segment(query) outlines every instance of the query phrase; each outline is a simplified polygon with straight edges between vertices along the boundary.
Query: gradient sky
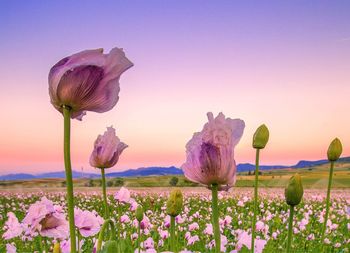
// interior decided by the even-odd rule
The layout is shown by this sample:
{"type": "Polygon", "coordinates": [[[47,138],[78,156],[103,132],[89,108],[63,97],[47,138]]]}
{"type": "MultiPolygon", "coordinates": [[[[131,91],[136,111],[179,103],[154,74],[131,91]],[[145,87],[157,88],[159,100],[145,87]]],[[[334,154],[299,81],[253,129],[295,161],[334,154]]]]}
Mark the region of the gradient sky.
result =
{"type": "Polygon", "coordinates": [[[120,99],[115,109],[103,114],[88,112],[82,122],[72,121],[72,163],[75,170],[84,167],[85,171],[97,171],[89,166],[88,160],[97,135],[104,132],[107,126],[113,125],[122,141],[129,145],[112,171],[155,165],[166,166],[171,165],[180,166],[185,158],[185,145],[195,131],[200,131],[206,120],[206,111],[212,111],[215,115],[221,111],[228,117],[245,119],[246,127],[244,135],[236,150],[236,159],[238,163],[254,161],[254,152],[251,147],[252,134],[261,123],[266,123],[270,130],[270,142],[261,155],[262,164],[293,164],[302,159],[324,159],[329,142],[336,136],[343,141],[344,155],[350,155],[350,119],[349,115],[350,75],[350,1],[127,1],[31,1],[1,0],[0,5],[0,99],[1,113],[0,136],[0,174],[16,172],[30,172],[34,173],[63,170],[63,118],[49,102],[47,75],[52,65],[65,56],[89,48],[104,48],[108,51],[115,46],[122,47],[135,66],[124,74],[121,79],[120,99]]]}

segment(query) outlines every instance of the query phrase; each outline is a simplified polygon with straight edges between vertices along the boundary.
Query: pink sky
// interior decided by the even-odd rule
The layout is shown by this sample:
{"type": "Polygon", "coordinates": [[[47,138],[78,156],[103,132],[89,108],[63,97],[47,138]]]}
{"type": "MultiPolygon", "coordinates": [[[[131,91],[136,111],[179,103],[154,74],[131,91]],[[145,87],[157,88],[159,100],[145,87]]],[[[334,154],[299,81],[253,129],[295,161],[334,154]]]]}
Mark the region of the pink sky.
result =
{"type": "Polygon", "coordinates": [[[0,74],[2,119],[0,126],[0,174],[16,172],[29,172],[34,173],[63,170],[63,118],[51,105],[48,93],[47,74],[52,65],[62,58],[83,49],[103,47],[108,51],[114,46],[123,47],[128,57],[136,65],[122,76],[120,99],[115,109],[103,114],[88,113],[82,122],[72,121],[72,162],[75,169],[83,167],[85,171],[96,171],[87,163],[97,135],[103,133],[107,126],[113,125],[122,141],[129,145],[122,155],[118,164],[110,171],[116,171],[144,166],[180,166],[185,160],[185,145],[194,132],[202,129],[208,110],[216,114],[222,111],[227,117],[243,119],[247,125],[242,139],[236,150],[236,163],[254,162],[254,151],[251,147],[251,139],[256,128],[264,122],[269,128],[271,135],[270,141],[261,156],[262,164],[294,164],[300,160],[316,160],[325,158],[328,145],[333,138],[338,137],[342,140],[344,148],[343,156],[350,156],[350,126],[349,107],[350,83],[350,17],[341,4],[304,6],[290,4],[289,8],[276,4],[263,9],[241,3],[234,6],[224,2],[214,7],[208,2],[198,9],[197,2],[183,3],[171,2],[170,6],[165,6],[156,1],[150,1],[153,7],[140,5],[130,6],[125,3],[108,2],[95,13],[99,18],[93,21],[88,18],[96,6],[91,2],[86,6],[75,4],[69,11],[80,16],[78,23],[67,14],[67,20],[58,20],[65,6],[57,3],[53,6],[46,4],[31,3],[26,6],[17,6],[8,2],[0,4],[1,29],[3,33],[0,50],[0,74]],[[107,15],[112,8],[118,8],[120,15],[107,15]],[[294,11],[299,13],[298,19],[293,15],[294,11]]]}

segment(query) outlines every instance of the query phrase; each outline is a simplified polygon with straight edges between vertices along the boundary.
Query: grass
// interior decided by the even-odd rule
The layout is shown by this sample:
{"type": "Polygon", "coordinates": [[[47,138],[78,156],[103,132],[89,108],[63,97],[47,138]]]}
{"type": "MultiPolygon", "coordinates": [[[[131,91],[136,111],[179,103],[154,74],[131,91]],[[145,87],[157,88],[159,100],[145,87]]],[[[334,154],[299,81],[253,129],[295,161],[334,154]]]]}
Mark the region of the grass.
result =
{"type": "MultiPolygon", "coordinates": [[[[329,164],[326,164],[309,168],[295,169],[282,169],[278,170],[262,171],[262,175],[259,176],[259,186],[263,187],[274,188],[272,187],[284,188],[292,174],[298,172],[302,177],[304,188],[326,188],[327,186],[329,173],[329,164]]],[[[4,189],[9,188],[13,189],[30,188],[65,188],[64,179],[33,179],[35,180],[13,181],[0,181],[0,188],[4,189]]],[[[129,177],[121,179],[124,186],[132,188],[137,187],[170,187],[169,180],[175,176],[170,175],[166,176],[129,177]]],[[[350,163],[337,163],[335,167],[332,188],[350,188],[350,163]]],[[[250,175],[246,172],[242,172],[237,175],[236,187],[253,187],[254,181],[254,175],[250,175]]],[[[176,176],[179,180],[176,186],[185,187],[194,187],[198,185],[189,181],[182,175],[176,176]]],[[[74,182],[75,187],[85,187],[92,181],[89,179],[75,179],[74,182]]],[[[99,187],[99,183],[100,179],[93,179],[92,182],[93,187],[99,187]]],[[[117,179],[110,178],[106,181],[114,181],[117,179]]]]}

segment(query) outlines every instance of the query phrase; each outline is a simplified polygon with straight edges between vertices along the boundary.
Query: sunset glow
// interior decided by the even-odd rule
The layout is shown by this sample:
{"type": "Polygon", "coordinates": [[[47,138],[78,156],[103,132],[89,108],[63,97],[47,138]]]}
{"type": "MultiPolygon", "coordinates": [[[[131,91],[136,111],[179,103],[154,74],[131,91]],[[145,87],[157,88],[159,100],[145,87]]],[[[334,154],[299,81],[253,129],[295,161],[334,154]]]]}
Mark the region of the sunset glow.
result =
{"type": "Polygon", "coordinates": [[[89,157],[97,135],[104,132],[107,126],[113,126],[121,140],[130,146],[122,154],[116,167],[109,170],[116,171],[147,166],[180,166],[185,160],[185,145],[195,131],[201,130],[206,120],[206,112],[211,111],[216,115],[222,111],[227,117],[244,119],[246,126],[242,139],[235,149],[236,163],[254,163],[254,151],[251,147],[252,136],[258,125],[265,123],[270,129],[270,140],[261,159],[261,164],[273,164],[292,165],[301,160],[314,160],[325,159],[328,145],[333,138],[340,137],[344,146],[343,156],[350,156],[350,126],[349,107],[350,83],[350,2],[327,3],[323,2],[277,2],[268,6],[259,1],[255,3],[223,1],[219,3],[207,1],[178,2],[174,1],[31,1],[1,1],[0,6],[1,59],[0,66],[0,102],[2,110],[0,137],[0,174],[19,172],[39,173],[45,171],[63,171],[63,119],[49,102],[47,75],[50,68],[63,57],[88,48],[104,48],[107,52],[114,46],[123,48],[135,66],[121,77],[121,89],[119,102],[113,110],[103,114],[88,112],[81,122],[72,120],[72,164],[74,170],[95,171],[89,164],[89,157]]]}

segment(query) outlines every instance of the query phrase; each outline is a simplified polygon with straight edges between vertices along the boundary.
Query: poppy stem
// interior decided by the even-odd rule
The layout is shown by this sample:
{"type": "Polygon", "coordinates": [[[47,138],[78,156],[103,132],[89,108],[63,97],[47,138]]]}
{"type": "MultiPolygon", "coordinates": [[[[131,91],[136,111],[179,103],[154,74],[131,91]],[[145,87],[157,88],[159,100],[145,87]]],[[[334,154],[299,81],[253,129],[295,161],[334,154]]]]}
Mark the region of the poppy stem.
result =
{"type": "Polygon", "coordinates": [[[330,198],[330,193],[331,189],[332,181],[334,166],[334,161],[331,161],[330,167],[329,178],[327,191],[326,204],[326,211],[324,221],[321,238],[321,243],[323,246],[324,236],[325,238],[325,233],[327,225],[327,222],[329,214],[330,198]]]}
{"type": "Polygon", "coordinates": [[[140,222],[138,222],[138,238],[137,242],[138,246],[138,253],[140,253],[140,248],[141,234],[140,222]]]}
{"type": "Polygon", "coordinates": [[[171,220],[170,229],[170,238],[171,250],[172,252],[176,252],[175,245],[175,218],[174,216],[170,216],[170,222],[171,220]]]}
{"type": "Polygon", "coordinates": [[[294,211],[294,207],[292,204],[290,207],[289,221],[288,232],[287,250],[287,253],[291,252],[290,251],[292,240],[292,235],[293,221],[294,211]]]}
{"type": "Polygon", "coordinates": [[[213,229],[215,241],[215,251],[216,253],[220,253],[220,238],[219,216],[218,199],[218,185],[216,184],[212,184],[212,217],[213,229]]]}
{"type": "Polygon", "coordinates": [[[109,217],[109,209],[107,199],[106,187],[105,170],[104,168],[101,168],[102,185],[103,197],[104,203],[105,219],[108,219],[109,217]]]}
{"type": "Polygon", "coordinates": [[[257,211],[258,207],[258,184],[259,166],[259,159],[260,149],[256,149],[256,165],[255,172],[254,191],[254,214],[252,224],[252,234],[251,245],[251,249],[252,253],[254,253],[254,247],[256,228],[257,211]]]}
{"type": "Polygon", "coordinates": [[[71,253],[76,253],[76,237],[75,233],[74,212],[74,202],[73,187],[72,174],[70,154],[70,124],[71,108],[67,106],[63,106],[64,124],[64,161],[65,165],[66,183],[67,194],[68,212],[69,221],[70,239],[71,253]]]}

